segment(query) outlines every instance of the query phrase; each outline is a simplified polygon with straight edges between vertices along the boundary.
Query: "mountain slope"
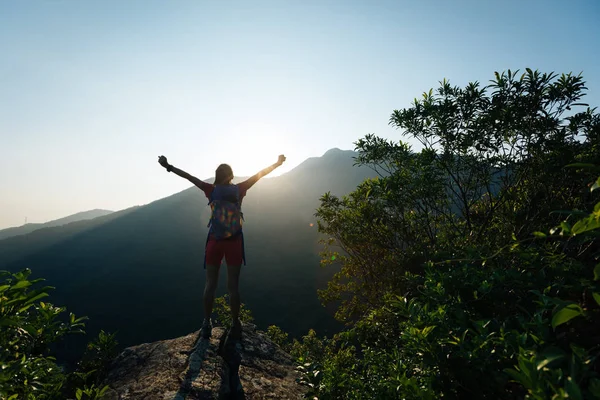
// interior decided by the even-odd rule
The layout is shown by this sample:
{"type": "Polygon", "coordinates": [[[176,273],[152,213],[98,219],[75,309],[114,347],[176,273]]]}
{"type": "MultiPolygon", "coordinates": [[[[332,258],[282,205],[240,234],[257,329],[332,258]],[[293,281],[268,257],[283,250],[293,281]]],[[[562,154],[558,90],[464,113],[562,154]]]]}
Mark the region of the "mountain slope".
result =
{"type": "Polygon", "coordinates": [[[25,258],[31,255],[60,243],[69,238],[73,237],[86,231],[118,218],[136,209],[138,207],[132,207],[127,209],[91,219],[86,219],[57,226],[53,226],[37,229],[31,233],[13,236],[0,240],[0,267],[25,258]]]}
{"type": "MultiPolygon", "coordinates": [[[[64,232],[69,226],[38,231],[40,238],[44,233],[44,246],[31,247],[35,233],[0,241],[0,269],[7,268],[13,270],[30,267],[35,276],[47,278],[47,283],[57,288],[52,297],[57,305],[65,305],[76,314],[90,316],[88,331],[92,334],[101,329],[119,332],[119,341],[125,346],[180,336],[197,329],[202,317],[202,294],[204,282],[203,260],[209,214],[207,200],[201,191],[193,187],[179,193],[143,206],[102,217],[105,221],[70,234],[64,232]]],[[[248,265],[244,267],[240,281],[243,302],[251,309],[258,325],[263,328],[271,324],[279,325],[294,336],[304,335],[310,327],[325,333],[339,327],[317,299],[316,289],[325,285],[330,273],[319,268],[319,247],[314,214],[320,196],[329,189],[335,194],[343,194],[352,190],[365,178],[374,174],[370,169],[353,167],[353,152],[334,151],[316,159],[309,160],[287,174],[262,180],[251,189],[244,201],[246,258],[248,265]]],[[[226,268],[222,268],[218,295],[225,293],[226,268]]]]}
{"type": "Polygon", "coordinates": [[[99,209],[95,209],[93,210],[85,211],[55,220],[44,223],[30,223],[17,227],[13,227],[0,230],[0,240],[10,237],[27,234],[39,229],[60,226],[79,221],[88,220],[107,215],[112,213],[114,211],[99,209]]]}

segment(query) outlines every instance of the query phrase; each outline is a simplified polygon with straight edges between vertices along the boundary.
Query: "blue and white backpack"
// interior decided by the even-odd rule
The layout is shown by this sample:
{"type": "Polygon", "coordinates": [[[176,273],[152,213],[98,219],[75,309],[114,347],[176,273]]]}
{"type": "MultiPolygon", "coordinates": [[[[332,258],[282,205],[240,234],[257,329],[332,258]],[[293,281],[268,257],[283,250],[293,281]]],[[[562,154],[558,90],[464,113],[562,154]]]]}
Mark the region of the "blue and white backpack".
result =
{"type": "Polygon", "coordinates": [[[211,218],[208,225],[209,229],[209,234],[218,240],[227,239],[238,235],[242,232],[243,214],[241,211],[241,205],[239,193],[239,189],[237,185],[215,185],[209,199],[209,205],[211,208],[211,218]]]}

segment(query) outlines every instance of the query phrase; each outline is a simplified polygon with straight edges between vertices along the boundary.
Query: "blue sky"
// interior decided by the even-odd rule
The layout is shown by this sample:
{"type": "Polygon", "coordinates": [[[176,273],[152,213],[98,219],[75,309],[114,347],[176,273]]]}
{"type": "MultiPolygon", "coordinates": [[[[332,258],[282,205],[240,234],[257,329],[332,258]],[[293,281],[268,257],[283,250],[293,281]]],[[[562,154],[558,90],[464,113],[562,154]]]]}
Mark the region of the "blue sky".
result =
{"type": "Polygon", "coordinates": [[[0,1],[0,228],[21,225],[27,216],[29,222],[43,222],[88,209],[101,208],[116,210],[147,203],[189,187],[188,182],[162,171],[155,160],[163,153],[170,162],[202,178],[211,177],[218,163],[229,162],[237,175],[248,175],[275,162],[279,153],[285,153],[289,162],[277,172],[286,172],[310,156],[319,156],[332,147],[351,149],[355,140],[371,132],[391,139],[400,137],[387,123],[392,110],[408,106],[413,99],[445,77],[458,86],[476,80],[487,82],[497,70],[533,68],[546,72],[583,72],[591,92],[586,101],[600,106],[600,2],[595,0],[553,1],[224,1],[44,1],[0,1]]]}

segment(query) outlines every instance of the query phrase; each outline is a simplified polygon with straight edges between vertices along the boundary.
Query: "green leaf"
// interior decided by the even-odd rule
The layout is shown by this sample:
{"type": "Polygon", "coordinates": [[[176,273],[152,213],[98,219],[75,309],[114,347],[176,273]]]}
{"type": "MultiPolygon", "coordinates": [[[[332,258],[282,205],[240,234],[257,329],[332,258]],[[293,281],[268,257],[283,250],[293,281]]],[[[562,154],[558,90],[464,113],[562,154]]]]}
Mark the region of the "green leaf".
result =
{"type": "Polygon", "coordinates": [[[533,233],[534,236],[538,238],[544,238],[548,236],[546,234],[542,232],[537,231],[533,233]]]}
{"type": "Polygon", "coordinates": [[[591,192],[595,191],[596,189],[600,188],[600,176],[592,186],[590,189],[591,192]]]}
{"type": "Polygon", "coordinates": [[[515,381],[526,387],[530,387],[530,382],[528,378],[521,372],[514,369],[504,369],[504,372],[507,374],[515,381]]]}
{"type": "Polygon", "coordinates": [[[583,211],[575,210],[556,210],[549,213],[552,214],[561,214],[577,216],[582,217],[588,217],[589,215],[589,213],[583,211]]]}
{"type": "Polygon", "coordinates": [[[10,290],[15,290],[25,288],[31,285],[31,282],[26,280],[23,280],[18,282],[9,289],[10,290]]]}
{"type": "Polygon", "coordinates": [[[30,304],[28,305],[26,305],[22,307],[17,311],[20,313],[22,313],[34,305],[30,304]]]}
{"type": "Polygon", "coordinates": [[[33,325],[29,324],[26,324],[21,327],[31,336],[36,336],[37,330],[33,325]]]}
{"type": "Polygon", "coordinates": [[[36,296],[30,299],[25,302],[26,305],[29,305],[38,300],[45,297],[49,296],[49,294],[47,293],[41,293],[36,296]]]}
{"type": "Polygon", "coordinates": [[[594,292],[593,291],[592,295],[594,299],[600,307],[600,293],[594,292]]]}
{"type": "Polygon", "coordinates": [[[566,391],[569,399],[579,400],[583,399],[581,391],[579,387],[576,382],[575,382],[571,376],[569,376],[566,383],[565,388],[566,391]]]}
{"type": "Polygon", "coordinates": [[[594,275],[594,280],[599,280],[600,278],[600,263],[596,265],[593,271],[594,275]]]}
{"type": "Polygon", "coordinates": [[[552,320],[552,327],[555,328],[560,325],[565,323],[578,316],[583,315],[583,311],[580,306],[574,303],[572,303],[563,307],[554,313],[552,320]]]}
{"type": "Polygon", "coordinates": [[[566,355],[564,351],[557,347],[552,346],[548,348],[540,355],[541,359],[537,365],[537,371],[543,368],[556,361],[564,359],[566,355]]]}
{"type": "Polygon", "coordinates": [[[0,318],[0,326],[18,326],[19,324],[19,320],[5,317],[1,317],[3,318],[0,318]]]}
{"type": "Polygon", "coordinates": [[[422,333],[425,337],[429,335],[435,328],[435,326],[427,326],[429,327],[425,327],[422,331],[422,333]]]}
{"type": "Polygon", "coordinates": [[[588,217],[590,218],[583,219],[579,221],[573,226],[572,231],[573,235],[581,234],[595,229],[600,228],[600,221],[592,216],[588,217]]]}
{"type": "Polygon", "coordinates": [[[535,365],[533,361],[533,358],[529,359],[522,356],[520,356],[518,361],[518,365],[521,372],[524,376],[526,376],[530,383],[527,387],[531,387],[531,383],[535,378],[535,365]]]}
{"type": "Polygon", "coordinates": [[[590,163],[573,163],[565,166],[565,168],[571,168],[588,169],[595,170],[599,168],[599,167],[594,164],[590,163]]]}
{"type": "Polygon", "coordinates": [[[600,397],[600,380],[595,378],[593,378],[589,380],[588,391],[594,396],[598,398],[600,397]]]}

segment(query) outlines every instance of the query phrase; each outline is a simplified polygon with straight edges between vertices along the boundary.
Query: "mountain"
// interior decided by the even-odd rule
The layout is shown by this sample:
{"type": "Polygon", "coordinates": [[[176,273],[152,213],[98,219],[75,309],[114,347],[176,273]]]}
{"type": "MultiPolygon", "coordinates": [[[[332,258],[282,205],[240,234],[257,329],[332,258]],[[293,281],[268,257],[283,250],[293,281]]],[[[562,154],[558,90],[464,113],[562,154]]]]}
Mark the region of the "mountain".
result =
{"type": "Polygon", "coordinates": [[[0,240],[10,237],[27,234],[39,229],[60,226],[79,221],[88,220],[107,215],[112,213],[114,211],[99,209],[93,209],[95,210],[84,211],[62,218],[44,223],[30,223],[17,227],[13,227],[0,230],[0,240]]]}
{"type": "Polygon", "coordinates": [[[92,219],[89,219],[73,222],[63,225],[36,230],[28,234],[13,236],[0,240],[0,268],[4,265],[10,265],[10,263],[23,259],[33,254],[51,247],[56,244],[60,243],[67,239],[78,235],[86,231],[118,218],[138,208],[138,205],[130,208],[92,219]]]}
{"type": "MultiPolygon", "coordinates": [[[[42,230],[0,241],[0,269],[18,270],[27,267],[32,269],[34,276],[46,278],[46,283],[55,287],[51,299],[54,304],[66,306],[77,315],[90,316],[87,331],[93,335],[101,329],[118,332],[119,342],[124,346],[181,336],[198,328],[202,317],[202,296],[204,284],[203,258],[210,212],[206,199],[199,189],[192,187],[181,192],[140,207],[135,207],[95,219],[42,230]]],[[[366,178],[375,176],[369,167],[354,167],[354,152],[334,149],[320,157],[308,159],[292,171],[277,177],[261,179],[249,192],[243,203],[247,266],[243,267],[240,282],[242,300],[254,315],[256,324],[263,329],[272,324],[278,325],[295,337],[305,334],[311,327],[324,335],[340,328],[329,311],[321,306],[316,295],[317,288],[324,288],[332,272],[320,268],[319,246],[314,214],[321,195],[327,191],[340,195],[350,192],[366,178]]],[[[217,296],[226,293],[226,268],[222,268],[217,296]]]]}

